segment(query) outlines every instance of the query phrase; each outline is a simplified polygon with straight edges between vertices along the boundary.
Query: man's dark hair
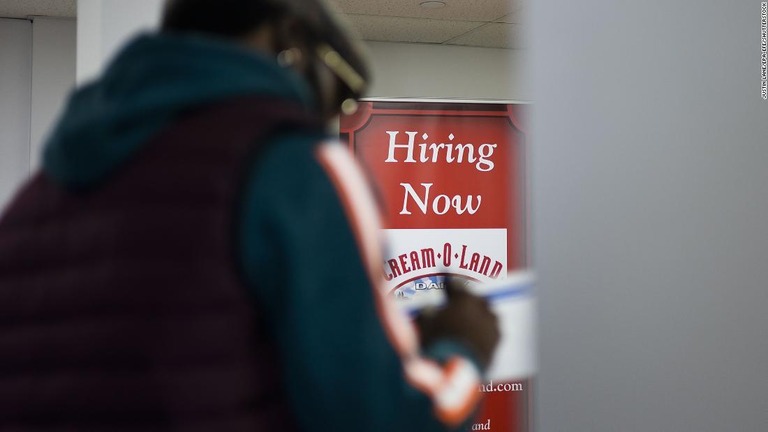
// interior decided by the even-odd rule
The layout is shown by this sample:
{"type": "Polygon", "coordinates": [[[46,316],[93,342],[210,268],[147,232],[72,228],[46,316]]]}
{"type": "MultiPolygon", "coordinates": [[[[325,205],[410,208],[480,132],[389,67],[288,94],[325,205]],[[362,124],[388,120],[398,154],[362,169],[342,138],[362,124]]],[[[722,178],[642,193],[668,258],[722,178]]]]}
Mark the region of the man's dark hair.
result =
{"type": "Polygon", "coordinates": [[[162,32],[185,32],[200,33],[227,38],[241,38],[259,27],[265,22],[278,17],[287,12],[284,8],[280,7],[274,2],[258,0],[169,0],[164,11],[161,27],[162,32]]]}
{"type": "MultiPolygon", "coordinates": [[[[311,45],[313,50],[323,44],[330,46],[354,71],[360,78],[364,87],[369,79],[368,67],[361,51],[352,39],[348,29],[343,25],[326,5],[324,0],[167,0],[160,31],[175,33],[199,33],[207,35],[239,40],[269,21],[275,21],[288,16],[296,17],[302,24],[300,30],[311,45]]],[[[340,103],[347,97],[359,97],[363,91],[361,85],[350,87],[349,82],[345,82],[348,92],[339,95],[340,103]]],[[[279,51],[286,48],[281,46],[278,39],[275,49],[279,51]]],[[[312,86],[317,87],[319,83],[313,82],[312,86]]]]}

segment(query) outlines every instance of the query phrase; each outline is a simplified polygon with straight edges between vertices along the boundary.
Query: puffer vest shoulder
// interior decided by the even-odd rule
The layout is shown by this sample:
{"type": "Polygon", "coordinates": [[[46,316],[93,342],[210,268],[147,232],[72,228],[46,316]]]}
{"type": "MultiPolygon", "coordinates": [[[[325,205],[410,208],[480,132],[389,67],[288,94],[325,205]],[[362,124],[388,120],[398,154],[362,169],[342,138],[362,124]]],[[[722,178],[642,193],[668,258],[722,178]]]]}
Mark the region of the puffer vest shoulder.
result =
{"type": "Polygon", "coordinates": [[[0,430],[92,430],[289,431],[295,428],[281,388],[279,361],[258,307],[249,296],[238,266],[236,220],[243,179],[270,135],[280,128],[318,129],[318,123],[300,107],[261,98],[237,98],[189,113],[152,139],[103,184],[87,192],[71,193],[39,174],[28,182],[0,221],[0,430]]]}

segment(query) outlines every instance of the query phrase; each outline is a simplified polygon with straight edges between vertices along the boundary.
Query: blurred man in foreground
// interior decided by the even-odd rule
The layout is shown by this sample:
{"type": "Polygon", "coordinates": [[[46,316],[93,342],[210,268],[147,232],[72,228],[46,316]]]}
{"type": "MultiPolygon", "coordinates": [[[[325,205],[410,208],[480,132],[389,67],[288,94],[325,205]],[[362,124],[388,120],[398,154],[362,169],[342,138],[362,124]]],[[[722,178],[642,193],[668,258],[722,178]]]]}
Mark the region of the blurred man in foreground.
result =
{"type": "Polygon", "coordinates": [[[381,294],[377,212],[363,177],[345,147],[329,141],[325,125],[365,89],[369,74],[355,44],[319,0],[176,0],[168,3],[161,33],[140,36],[124,48],[98,80],[75,93],[47,145],[42,170],[23,188],[0,221],[0,429],[275,431],[430,431],[463,427],[477,404],[480,379],[498,339],[496,320],[483,300],[453,288],[446,307],[419,320],[420,336],[381,294]]]}

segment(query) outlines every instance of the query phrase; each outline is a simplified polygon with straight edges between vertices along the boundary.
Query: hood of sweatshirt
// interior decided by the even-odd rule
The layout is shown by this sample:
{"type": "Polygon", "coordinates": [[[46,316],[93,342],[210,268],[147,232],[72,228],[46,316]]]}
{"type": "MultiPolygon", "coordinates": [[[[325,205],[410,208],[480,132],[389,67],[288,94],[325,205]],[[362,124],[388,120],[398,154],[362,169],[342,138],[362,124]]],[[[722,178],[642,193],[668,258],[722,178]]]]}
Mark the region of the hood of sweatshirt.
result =
{"type": "Polygon", "coordinates": [[[95,186],[135,153],[154,135],[187,110],[233,96],[265,95],[293,100],[311,109],[313,103],[308,85],[299,75],[278,65],[275,60],[264,54],[232,42],[191,35],[144,34],[134,39],[121,50],[98,79],[74,91],[68,100],[62,115],[45,144],[43,158],[43,171],[56,182],[72,189],[82,189],[95,186]]]}

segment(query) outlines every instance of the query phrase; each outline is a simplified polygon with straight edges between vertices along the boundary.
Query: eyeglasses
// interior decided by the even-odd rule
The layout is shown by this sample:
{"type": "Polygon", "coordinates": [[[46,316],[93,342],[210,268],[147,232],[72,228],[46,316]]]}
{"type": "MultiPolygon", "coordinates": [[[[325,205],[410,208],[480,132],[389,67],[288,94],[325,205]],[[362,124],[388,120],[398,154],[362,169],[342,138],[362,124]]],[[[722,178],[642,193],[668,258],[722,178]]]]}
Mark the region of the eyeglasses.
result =
{"type": "Polygon", "coordinates": [[[340,101],[341,110],[346,114],[353,114],[357,109],[357,104],[356,99],[361,97],[367,83],[365,79],[335,50],[328,44],[322,43],[316,47],[316,54],[321,62],[326,65],[349,90],[348,94],[340,95],[340,101]]]}

